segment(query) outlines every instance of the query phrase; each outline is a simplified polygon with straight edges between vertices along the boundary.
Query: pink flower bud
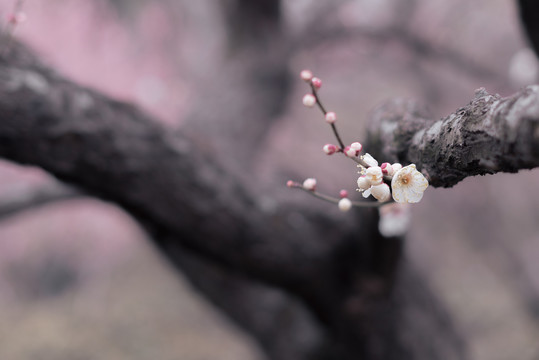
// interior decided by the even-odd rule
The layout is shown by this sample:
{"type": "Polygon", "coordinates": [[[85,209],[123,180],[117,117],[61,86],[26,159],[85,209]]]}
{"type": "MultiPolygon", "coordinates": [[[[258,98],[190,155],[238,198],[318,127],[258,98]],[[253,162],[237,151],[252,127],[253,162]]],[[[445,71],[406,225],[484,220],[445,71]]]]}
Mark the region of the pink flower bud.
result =
{"type": "Polygon", "coordinates": [[[303,188],[310,191],[314,191],[316,187],[316,183],[317,183],[316,179],[312,178],[307,178],[303,183],[303,188]]]}
{"type": "Polygon", "coordinates": [[[318,77],[313,77],[311,81],[312,85],[317,89],[320,89],[322,85],[322,83],[321,79],[317,78],[318,77]]]}
{"type": "Polygon", "coordinates": [[[337,119],[337,117],[335,113],[333,112],[328,112],[327,114],[326,112],[325,118],[326,122],[331,123],[329,124],[335,123],[335,122],[337,119]]]}
{"type": "Polygon", "coordinates": [[[22,23],[26,21],[27,17],[25,13],[21,11],[18,12],[13,14],[10,14],[8,17],[8,21],[12,24],[16,25],[22,23]]]}
{"type": "Polygon", "coordinates": [[[348,192],[346,190],[342,189],[343,190],[340,190],[339,194],[340,198],[347,198],[348,196],[348,192]]]}
{"type": "Polygon", "coordinates": [[[291,188],[295,186],[295,182],[291,180],[288,180],[286,184],[287,186],[287,187],[291,188]]]}
{"type": "Polygon", "coordinates": [[[313,107],[316,103],[316,98],[311,94],[305,94],[302,100],[304,106],[309,107],[313,107]]]}
{"type": "Polygon", "coordinates": [[[392,176],[394,173],[394,171],[392,165],[386,162],[384,163],[380,166],[384,175],[392,176]]]}
{"type": "Polygon", "coordinates": [[[313,77],[313,73],[309,70],[302,70],[300,74],[301,79],[307,82],[310,82],[313,77]]]}
{"type": "Polygon", "coordinates": [[[323,150],[327,155],[331,155],[335,153],[337,151],[337,147],[335,145],[331,144],[326,144],[325,146],[324,144],[323,150]]]}
{"type": "Polygon", "coordinates": [[[345,155],[349,157],[353,157],[357,156],[357,151],[353,149],[349,146],[346,146],[344,150],[343,151],[345,155]]]}
{"type": "Polygon", "coordinates": [[[351,149],[355,150],[358,153],[355,155],[359,155],[363,148],[362,144],[358,142],[355,142],[350,145],[351,149]]]}
{"type": "Polygon", "coordinates": [[[342,198],[339,202],[338,204],[339,210],[343,211],[341,212],[346,212],[350,210],[352,206],[352,205],[351,201],[347,198],[342,198]]]}

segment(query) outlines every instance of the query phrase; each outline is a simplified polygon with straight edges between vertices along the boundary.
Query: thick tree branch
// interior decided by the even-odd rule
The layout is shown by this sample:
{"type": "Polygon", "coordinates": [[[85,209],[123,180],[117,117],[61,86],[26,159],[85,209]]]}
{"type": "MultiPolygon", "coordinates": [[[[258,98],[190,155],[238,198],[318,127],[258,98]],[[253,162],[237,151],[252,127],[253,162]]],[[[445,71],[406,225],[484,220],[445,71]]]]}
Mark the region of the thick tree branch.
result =
{"type": "Polygon", "coordinates": [[[483,89],[479,89],[471,102],[454,113],[438,121],[428,120],[428,116],[412,101],[399,99],[391,101],[373,112],[369,133],[369,139],[384,159],[388,158],[405,164],[415,163],[429,179],[431,185],[437,187],[450,187],[469,176],[492,174],[499,172],[516,172],[521,169],[530,169],[539,166],[539,86],[530,86],[507,98],[489,94],[483,89]]]}
{"type": "MultiPolygon", "coordinates": [[[[69,82],[42,66],[20,46],[0,60],[0,155],[22,163],[38,165],[65,181],[75,183],[93,194],[117,203],[151,227],[152,231],[175,233],[180,240],[180,244],[217,261],[273,283],[300,289],[304,280],[326,266],[320,266],[328,246],[321,241],[305,245],[305,238],[320,239],[316,227],[311,229],[291,226],[286,216],[279,215],[269,221],[255,201],[238,182],[234,175],[221,170],[209,154],[205,154],[188,139],[180,135],[174,136],[135,108],[106,98],[69,82]],[[248,220],[244,214],[253,215],[248,220]],[[273,234],[283,234],[275,239],[273,234]]],[[[179,243],[161,244],[165,248],[178,248],[179,243]]]]}

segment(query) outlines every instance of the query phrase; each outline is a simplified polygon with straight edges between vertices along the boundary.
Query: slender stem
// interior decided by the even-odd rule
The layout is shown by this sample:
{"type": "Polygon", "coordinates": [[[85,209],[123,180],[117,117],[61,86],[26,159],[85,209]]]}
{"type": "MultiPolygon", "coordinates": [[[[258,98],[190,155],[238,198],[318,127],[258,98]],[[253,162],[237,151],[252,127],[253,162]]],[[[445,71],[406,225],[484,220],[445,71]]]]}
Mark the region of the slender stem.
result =
{"type": "Polygon", "coordinates": [[[343,150],[345,146],[340,136],[334,123],[333,124],[332,122],[331,127],[339,145],[343,150]]]}
{"type": "MultiPolygon", "coordinates": [[[[290,187],[299,189],[317,198],[331,203],[338,204],[341,199],[327,195],[311,190],[306,189],[299,183],[295,183],[290,187]]],[[[386,202],[362,201],[351,201],[352,205],[356,207],[369,208],[378,208],[382,206],[392,202],[392,200],[386,202]]]]}
{"type": "MultiPolygon", "coordinates": [[[[312,94],[315,98],[316,99],[316,103],[319,108],[324,115],[324,117],[327,113],[327,111],[321,102],[317,91],[315,87],[311,81],[310,85],[312,94]]],[[[344,142],[342,140],[334,123],[332,123],[331,126],[332,130],[341,149],[345,148],[344,142]]]]}

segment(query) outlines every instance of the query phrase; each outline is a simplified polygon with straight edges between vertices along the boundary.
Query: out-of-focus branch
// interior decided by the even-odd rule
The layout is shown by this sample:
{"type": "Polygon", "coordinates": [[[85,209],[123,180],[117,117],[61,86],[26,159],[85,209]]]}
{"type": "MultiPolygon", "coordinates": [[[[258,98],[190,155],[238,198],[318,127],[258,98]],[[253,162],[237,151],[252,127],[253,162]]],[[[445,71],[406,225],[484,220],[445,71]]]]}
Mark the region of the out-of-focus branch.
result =
{"type": "Polygon", "coordinates": [[[54,182],[44,185],[37,186],[37,187],[3,195],[0,198],[0,220],[7,217],[42,206],[57,202],[85,196],[85,194],[75,188],[54,182]]]}
{"type": "Polygon", "coordinates": [[[359,26],[355,27],[337,26],[333,25],[328,28],[320,26],[300,36],[294,46],[301,48],[309,48],[333,41],[342,41],[348,39],[362,38],[375,42],[381,46],[390,43],[397,43],[401,44],[412,53],[423,59],[431,59],[435,61],[447,64],[459,72],[463,72],[470,76],[482,79],[493,79],[499,82],[503,80],[501,76],[496,71],[492,70],[452,48],[439,44],[435,44],[405,28],[391,26],[383,29],[372,29],[359,26]]]}
{"type": "Polygon", "coordinates": [[[316,233],[316,229],[293,228],[285,217],[277,216],[270,221],[254,200],[238,182],[235,175],[223,170],[212,157],[205,154],[188,139],[180,135],[175,136],[134,107],[108,99],[94,92],[69,82],[42,66],[23,47],[15,46],[7,57],[0,58],[0,155],[22,163],[38,165],[65,181],[73,183],[102,198],[118,203],[157,233],[168,232],[176,234],[181,241],[162,245],[166,248],[186,247],[228,266],[240,269],[254,277],[290,288],[301,289],[306,278],[324,269],[323,264],[328,247],[316,233]],[[306,247],[304,238],[320,239],[306,247]]]}
{"type": "Polygon", "coordinates": [[[412,101],[400,99],[393,100],[374,111],[369,132],[369,140],[384,157],[405,163],[415,163],[428,178],[431,185],[437,187],[450,187],[469,176],[492,174],[499,172],[516,172],[521,169],[530,169],[539,166],[539,86],[530,86],[507,98],[489,94],[483,89],[477,90],[475,98],[467,105],[439,121],[430,120],[424,111],[412,101]]]}
{"type": "Polygon", "coordinates": [[[205,95],[195,97],[192,112],[185,120],[182,132],[190,134],[194,138],[201,138],[208,150],[223,155],[222,165],[239,173],[238,169],[247,170],[254,161],[271,129],[286,106],[291,86],[291,77],[289,71],[289,61],[291,55],[286,45],[288,41],[283,30],[281,4],[280,0],[263,0],[259,1],[239,0],[227,0],[218,3],[223,12],[227,45],[223,61],[207,69],[209,76],[198,82],[199,92],[205,95]],[[230,141],[230,139],[241,139],[241,141],[230,141]]]}

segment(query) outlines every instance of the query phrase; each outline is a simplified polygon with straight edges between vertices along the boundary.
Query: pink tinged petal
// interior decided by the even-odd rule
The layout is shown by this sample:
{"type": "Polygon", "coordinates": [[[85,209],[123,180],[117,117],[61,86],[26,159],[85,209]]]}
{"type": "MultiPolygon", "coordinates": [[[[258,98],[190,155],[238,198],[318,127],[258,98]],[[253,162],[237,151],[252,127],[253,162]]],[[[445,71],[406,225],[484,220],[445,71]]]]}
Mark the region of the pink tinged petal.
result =
{"type": "Polygon", "coordinates": [[[357,151],[353,149],[349,146],[346,146],[344,150],[344,153],[349,157],[353,157],[357,156],[357,151]]]}
{"type": "Polygon", "coordinates": [[[362,151],[363,147],[361,143],[357,142],[355,142],[350,145],[350,148],[354,150],[358,153],[362,151]]]}

